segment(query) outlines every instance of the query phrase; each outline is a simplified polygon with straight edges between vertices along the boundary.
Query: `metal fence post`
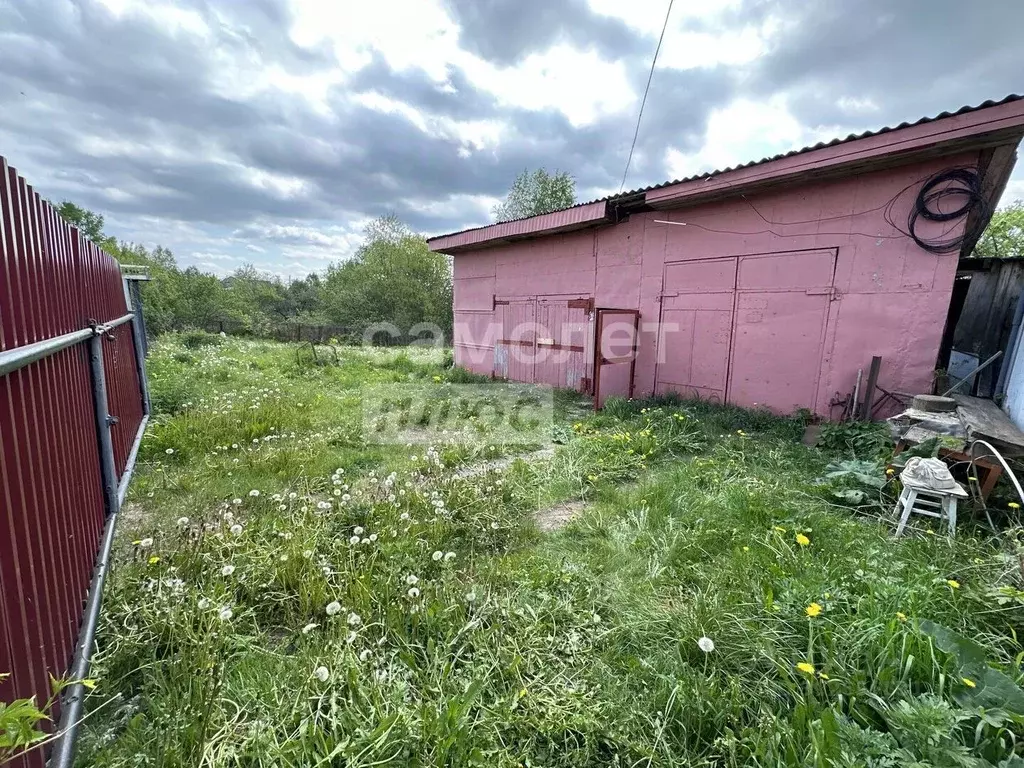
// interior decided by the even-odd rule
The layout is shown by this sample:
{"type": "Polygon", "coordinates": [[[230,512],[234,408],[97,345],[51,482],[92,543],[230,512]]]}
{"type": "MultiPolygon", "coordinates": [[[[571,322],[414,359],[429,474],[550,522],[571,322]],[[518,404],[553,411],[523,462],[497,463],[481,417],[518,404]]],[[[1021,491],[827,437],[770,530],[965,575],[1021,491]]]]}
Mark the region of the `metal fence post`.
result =
{"type": "Polygon", "coordinates": [[[94,328],[94,334],[89,340],[91,384],[96,422],[104,503],[107,517],[86,603],[81,630],[67,678],[73,682],[63,692],[61,717],[58,725],[57,738],[48,764],[53,768],[70,768],[73,764],[86,693],[85,688],[80,681],[88,675],[92,650],[102,597],[119,509],[118,482],[110,430],[114,421],[109,411],[102,347],[105,334],[104,329],[94,328]]]}
{"type": "Polygon", "coordinates": [[[145,362],[145,333],[143,323],[141,319],[141,306],[136,302],[131,323],[135,356],[135,363],[140,385],[144,417],[151,413],[151,404],[145,362]]]}
{"type": "Polygon", "coordinates": [[[115,513],[118,507],[117,496],[118,482],[111,437],[110,428],[114,422],[109,412],[107,389],[102,347],[105,334],[98,332],[90,340],[90,366],[94,411],[96,419],[100,452],[100,462],[106,512],[108,516],[115,513]]]}

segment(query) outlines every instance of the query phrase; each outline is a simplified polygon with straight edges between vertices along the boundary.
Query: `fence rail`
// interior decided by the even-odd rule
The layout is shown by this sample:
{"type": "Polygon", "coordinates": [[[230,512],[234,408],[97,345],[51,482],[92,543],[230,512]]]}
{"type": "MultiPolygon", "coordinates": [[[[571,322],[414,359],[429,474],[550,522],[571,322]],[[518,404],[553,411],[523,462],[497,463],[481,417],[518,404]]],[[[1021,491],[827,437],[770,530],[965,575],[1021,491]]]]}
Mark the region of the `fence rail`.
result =
{"type": "MultiPolygon", "coordinates": [[[[41,703],[50,696],[49,677],[80,679],[87,670],[113,528],[149,413],[139,307],[130,307],[118,263],[65,221],[0,156],[0,671],[11,675],[0,683],[0,702],[33,696],[41,703]]],[[[70,766],[84,692],[79,684],[68,689],[59,707],[58,737],[51,752],[50,765],[70,766]]],[[[35,750],[13,763],[18,767],[43,766],[46,750],[35,750]]]]}

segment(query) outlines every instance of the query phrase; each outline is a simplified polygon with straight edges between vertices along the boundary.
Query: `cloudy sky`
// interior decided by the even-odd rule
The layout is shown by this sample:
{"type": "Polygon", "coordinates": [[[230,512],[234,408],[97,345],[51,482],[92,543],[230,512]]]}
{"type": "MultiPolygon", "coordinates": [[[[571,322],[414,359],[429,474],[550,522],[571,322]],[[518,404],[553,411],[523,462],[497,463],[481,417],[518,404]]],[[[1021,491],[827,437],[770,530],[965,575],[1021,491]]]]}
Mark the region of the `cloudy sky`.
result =
{"type": "MultiPolygon", "coordinates": [[[[282,277],[299,276],[352,254],[368,219],[394,212],[418,231],[435,234],[489,222],[491,209],[519,170],[541,166],[574,173],[581,201],[618,191],[648,70],[668,0],[5,0],[0,2],[0,152],[51,200],[69,199],[104,214],[111,235],[172,248],[180,262],[225,275],[246,261],[282,277]]],[[[824,140],[1024,91],[1024,3],[1012,0],[966,3],[961,0],[676,0],[626,186],[632,188],[747,161],[824,140]]],[[[1024,162],[1003,200],[1024,196],[1024,162]]]]}

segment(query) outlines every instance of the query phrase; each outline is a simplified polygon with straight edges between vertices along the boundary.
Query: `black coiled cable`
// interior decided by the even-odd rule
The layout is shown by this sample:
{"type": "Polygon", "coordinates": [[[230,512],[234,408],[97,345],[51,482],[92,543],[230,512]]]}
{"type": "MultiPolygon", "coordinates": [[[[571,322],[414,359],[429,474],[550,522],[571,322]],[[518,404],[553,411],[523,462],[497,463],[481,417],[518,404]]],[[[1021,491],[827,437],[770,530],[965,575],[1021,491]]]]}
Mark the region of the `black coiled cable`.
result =
{"type": "MultiPolygon", "coordinates": [[[[921,248],[935,254],[947,254],[959,252],[966,242],[975,242],[987,223],[991,212],[982,192],[980,174],[974,168],[953,168],[935,174],[924,183],[918,193],[908,217],[906,234],[921,248]],[[918,234],[917,229],[920,219],[932,222],[956,222],[976,210],[982,215],[975,216],[963,226],[963,231],[958,235],[946,237],[947,232],[960,228],[960,224],[955,224],[937,237],[924,237],[918,234]],[[962,198],[962,203],[954,209],[944,211],[939,208],[941,201],[951,198],[962,198]]],[[[889,215],[892,210],[886,210],[886,219],[895,226],[889,215]]]]}

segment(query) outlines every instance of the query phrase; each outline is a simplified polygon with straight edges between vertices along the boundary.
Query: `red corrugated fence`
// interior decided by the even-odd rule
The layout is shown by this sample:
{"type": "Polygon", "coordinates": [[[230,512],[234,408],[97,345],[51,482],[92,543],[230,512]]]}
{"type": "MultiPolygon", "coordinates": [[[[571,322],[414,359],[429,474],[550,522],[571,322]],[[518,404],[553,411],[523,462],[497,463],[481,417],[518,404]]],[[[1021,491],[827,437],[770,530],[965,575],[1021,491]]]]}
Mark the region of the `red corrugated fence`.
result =
{"type": "MultiPolygon", "coordinates": [[[[88,338],[4,375],[0,372],[0,673],[11,673],[0,685],[0,702],[34,695],[40,703],[50,697],[49,676],[63,677],[72,659],[94,563],[106,517],[97,421],[94,409],[88,338]]],[[[0,355],[27,345],[115,321],[128,313],[119,264],[69,225],[0,157],[0,355]]],[[[103,348],[109,413],[118,419],[111,429],[116,471],[121,478],[145,412],[141,391],[131,323],[125,323],[104,334],[103,348]]],[[[37,750],[15,765],[42,766],[45,750],[37,750]]]]}

